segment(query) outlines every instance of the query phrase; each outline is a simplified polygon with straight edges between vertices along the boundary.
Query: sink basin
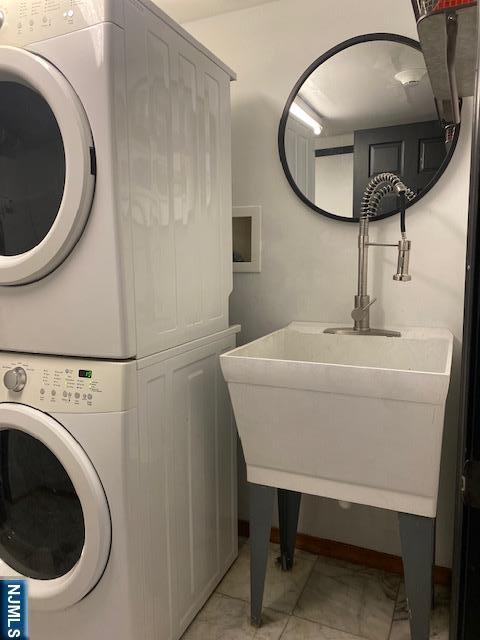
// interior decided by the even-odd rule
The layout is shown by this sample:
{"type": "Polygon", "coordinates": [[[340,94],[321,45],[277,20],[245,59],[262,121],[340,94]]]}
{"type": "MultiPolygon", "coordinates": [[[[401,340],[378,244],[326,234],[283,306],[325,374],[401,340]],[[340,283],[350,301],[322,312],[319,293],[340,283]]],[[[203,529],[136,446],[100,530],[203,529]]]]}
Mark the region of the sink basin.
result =
{"type": "Polygon", "coordinates": [[[423,328],[401,329],[401,337],[355,336],[323,333],[332,323],[293,323],[287,327],[221,356],[222,371],[227,382],[247,465],[248,478],[251,482],[435,518],[436,511],[445,404],[449,385],[452,356],[453,336],[448,330],[423,328]]]}

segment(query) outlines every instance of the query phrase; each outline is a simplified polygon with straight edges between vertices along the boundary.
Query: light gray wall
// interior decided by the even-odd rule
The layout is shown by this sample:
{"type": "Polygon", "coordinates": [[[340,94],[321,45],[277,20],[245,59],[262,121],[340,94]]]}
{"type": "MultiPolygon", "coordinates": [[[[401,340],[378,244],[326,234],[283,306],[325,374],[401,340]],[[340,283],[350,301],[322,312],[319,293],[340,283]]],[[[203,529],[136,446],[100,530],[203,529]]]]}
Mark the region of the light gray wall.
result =
{"type": "MultiPolygon", "coordinates": [[[[377,32],[394,32],[416,38],[416,30],[410,0],[279,0],[268,4],[191,23],[184,26],[238,72],[238,81],[232,86],[233,144],[233,192],[235,205],[261,205],[263,209],[263,265],[261,274],[236,274],[231,302],[231,321],[243,324],[242,343],[282,327],[293,320],[317,320],[333,324],[350,319],[356,275],[356,225],[328,220],[312,213],[291,191],[279,163],[276,141],[278,124],[283,106],[296,79],[315,58],[339,42],[356,35],[377,32]]],[[[463,306],[465,237],[467,216],[471,104],[464,107],[464,124],[453,160],[435,189],[407,213],[408,232],[413,244],[412,266],[413,282],[403,285],[392,282],[396,256],[390,249],[372,251],[369,287],[378,300],[372,311],[373,325],[416,325],[449,327],[455,335],[455,356],[444,443],[439,509],[437,561],[444,566],[451,563],[458,394],[458,377],[463,306]]],[[[395,513],[356,505],[346,512],[333,501],[307,496],[303,503],[300,528],[302,532],[393,553],[400,553],[395,513]]],[[[399,232],[397,219],[374,223],[371,236],[378,241],[396,241],[399,232]]],[[[246,516],[245,484],[240,485],[240,514],[246,516]]]]}

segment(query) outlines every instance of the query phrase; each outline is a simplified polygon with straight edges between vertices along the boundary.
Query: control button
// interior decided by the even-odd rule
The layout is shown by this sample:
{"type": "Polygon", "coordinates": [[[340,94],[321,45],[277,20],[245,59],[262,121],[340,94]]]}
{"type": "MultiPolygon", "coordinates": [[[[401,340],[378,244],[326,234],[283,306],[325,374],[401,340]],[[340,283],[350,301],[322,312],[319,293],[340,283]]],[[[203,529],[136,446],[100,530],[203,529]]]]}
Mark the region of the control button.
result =
{"type": "Polygon", "coordinates": [[[25,371],[22,367],[17,367],[13,369],[6,372],[4,376],[4,383],[5,387],[11,391],[18,392],[22,391],[26,384],[27,379],[27,375],[25,371]]]}
{"type": "Polygon", "coordinates": [[[52,390],[51,393],[52,396],[56,396],[56,390],[52,390]]]}
{"type": "Polygon", "coordinates": [[[47,16],[43,16],[42,21],[43,23],[47,23],[48,19],[47,16]]]}
{"type": "Polygon", "coordinates": [[[89,393],[87,397],[89,399],[87,400],[92,400],[92,394],[89,393]]]}
{"type": "Polygon", "coordinates": [[[30,26],[34,26],[34,21],[32,20],[30,20],[29,23],[30,26]]]}
{"type": "Polygon", "coordinates": [[[65,399],[68,395],[66,391],[63,392],[63,397],[65,397],[65,399]]]}
{"type": "Polygon", "coordinates": [[[43,395],[45,394],[45,389],[41,388],[40,390],[40,394],[43,395]]]}
{"type": "Polygon", "coordinates": [[[80,398],[80,393],[76,392],[75,394],[75,398],[78,399],[80,398]]]}
{"type": "Polygon", "coordinates": [[[5,21],[5,12],[0,10],[0,28],[4,25],[5,21]]]}

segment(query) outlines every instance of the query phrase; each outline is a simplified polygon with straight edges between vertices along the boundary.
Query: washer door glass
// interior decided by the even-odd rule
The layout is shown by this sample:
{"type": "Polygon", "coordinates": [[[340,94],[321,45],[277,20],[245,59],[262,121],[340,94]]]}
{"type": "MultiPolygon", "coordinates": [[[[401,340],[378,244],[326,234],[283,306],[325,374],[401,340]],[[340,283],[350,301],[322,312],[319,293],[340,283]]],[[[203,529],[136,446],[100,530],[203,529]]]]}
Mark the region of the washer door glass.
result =
{"type": "Polygon", "coordinates": [[[65,181],[65,153],[61,133],[56,119],[50,107],[43,97],[31,88],[11,81],[2,81],[0,85],[0,256],[14,256],[27,252],[40,244],[50,230],[58,213],[63,196],[65,181]]]}
{"type": "Polygon", "coordinates": [[[14,429],[6,429],[0,432],[0,555],[4,561],[21,575],[41,580],[50,580],[65,575],[77,564],[84,546],[85,528],[81,503],[70,479],[62,465],[50,450],[32,436],[14,429]]]}
{"type": "MultiPolygon", "coordinates": [[[[107,566],[111,542],[111,519],[105,492],[96,470],[85,450],[67,428],[52,417],[39,410],[20,403],[0,403],[0,577],[26,576],[29,581],[29,602],[32,610],[63,610],[78,602],[96,586],[107,566]]],[[[88,448],[93,445],[88,435],[91,430],[77,424],[78,434],[83,438],[85,433],[88,448]]],[[[85,427],[94,417],[85,415],[85,427]]]]}

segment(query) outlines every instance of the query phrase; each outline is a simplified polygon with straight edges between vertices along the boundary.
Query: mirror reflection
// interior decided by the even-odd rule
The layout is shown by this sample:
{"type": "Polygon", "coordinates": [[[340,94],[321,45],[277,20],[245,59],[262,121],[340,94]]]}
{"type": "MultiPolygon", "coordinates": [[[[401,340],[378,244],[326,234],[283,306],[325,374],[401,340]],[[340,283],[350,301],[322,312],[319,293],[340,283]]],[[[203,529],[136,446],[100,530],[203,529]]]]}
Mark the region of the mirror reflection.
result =
{"type": "MultiPolygon", "coordinates": [[[[422,53],[415,41],[373,40],[358,42],[339,51],[317,66],[306,78],[289,106],[287,119],[283,118],[280,139],[280,151],[287,176],[305,198],[321,212],[352,219],[359,217],[362,193],[370,179],[381,172],[393,172],[414,190],[418,199],[439,177],[453,148],[446,138],[445,128],[440,120],[422,53]]],[[[383,200],[379,215],[395,212],[394,195],[383,200]]]]}

